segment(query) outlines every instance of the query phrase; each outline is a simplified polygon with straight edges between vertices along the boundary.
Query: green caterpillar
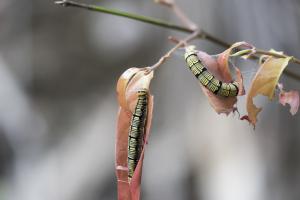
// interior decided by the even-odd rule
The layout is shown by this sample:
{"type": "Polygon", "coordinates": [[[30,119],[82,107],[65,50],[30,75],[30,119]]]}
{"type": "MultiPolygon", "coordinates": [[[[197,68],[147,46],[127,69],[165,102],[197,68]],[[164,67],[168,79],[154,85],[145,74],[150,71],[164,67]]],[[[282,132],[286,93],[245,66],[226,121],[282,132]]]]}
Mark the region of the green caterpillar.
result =
{"type": "Polygon", "coordinates": [[[147,91],[143,90],[139,90],[141,91],[138,91],[138,99],[137,104],[135,108],[135,110],[132,116],[131,123],[129,131],[128,144],[128,178],[132,178],[135,169],[140,158],[143,146],[146,121],[147,113],[148,99],[148,95],[147,91]]]}
{"type": "Polygon", "coordinates": [[[185,55],[185,59],[187,64],[189,68],[202,85],[215,94],[225,97],[232,97],[237,96],[239,91],[238,87],[238,83],[236,81],[229,83],[225,83],[215,78],[204,66],[200,59],[199,59],[197,55],[197,51],[191,48],[189,50],[189,47],[186,51],[185,55]]]}

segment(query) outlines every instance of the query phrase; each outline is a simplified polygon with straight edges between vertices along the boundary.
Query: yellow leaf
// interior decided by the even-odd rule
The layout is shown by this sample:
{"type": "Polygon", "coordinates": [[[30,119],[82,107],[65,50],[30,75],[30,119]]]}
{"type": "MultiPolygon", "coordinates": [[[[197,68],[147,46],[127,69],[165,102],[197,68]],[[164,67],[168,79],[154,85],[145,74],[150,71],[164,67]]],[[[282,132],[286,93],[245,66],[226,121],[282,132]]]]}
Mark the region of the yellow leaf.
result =
{"type": "Polygon", "coordinates": [[[258,94],[266,96],[271,100],[273,99],[275,89],[281,75],[285,68],[288,64],[291,58],[292,57],[282,58],[278,58],[270,57],[270,55],[260,67],[252,81],[249,92],[247,96],[247,110],[248,114],[247,118],[251,124],[252,123],[255,126],[257,120],[257,116],[258,114],[262,109],[263,108],[256,107],[253,101],[253,98],[257,96],[258,94]]]}

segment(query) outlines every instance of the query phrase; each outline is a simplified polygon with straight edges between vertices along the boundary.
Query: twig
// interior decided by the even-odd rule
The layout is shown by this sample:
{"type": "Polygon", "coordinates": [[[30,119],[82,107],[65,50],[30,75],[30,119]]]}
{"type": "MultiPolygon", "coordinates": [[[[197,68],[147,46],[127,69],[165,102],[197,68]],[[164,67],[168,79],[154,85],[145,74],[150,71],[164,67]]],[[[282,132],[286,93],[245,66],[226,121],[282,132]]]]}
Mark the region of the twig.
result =
{"type": "MultiPolygon", "coordinates": [[[[54,3],[67,7],[76,7],[86,9],[97,12],[100,12],[123,17],[128,18],[139,21],[158,26],[178,31],[189,33],[193,33],[195,31],[188,28],[183,27],[175,24],[170,23],[154,18],[135,14],[107,8],[100,6],[90,5],[76,2],[69,0],[60,0],[62,1],[57,1],[54,3]]],[[[212,42],[225,48],[227,48],[232,45],[216,37],[210,34],[205,31],[201,30],[198,35],[197,37],[208,40],[212,42]]]]}
{"type": "Polygon", "coordinates": [[[176,45],[171,49],[163,56],[160,59],[157,63],[147,69],[149,69],[152,71],[156,69],[160,66],[170,57],[173,52],[182,46],[186,46],[188,42],[197,37],[200,31],[197,26],[193,23],[193,21],[189,19],[175,2],[175,0],[156,0],[156,2],[171,8],[174,13],[186,27],[192,30],[194,30],[193,34],[190,35],[185,38],[186,39],[180,40],[176,40],[178,41],[177,45],[176,45]]]}
{"type": "Polygon", "coordinates": [[[169,58],[173,52],[182,46],[186,46],[188,42],[197,37],[200,31],[195,23],[186,16],[184,12],[183,13],[181,9],[175,2],[175,0],[155,0],[155,2],[168,7],[169,8],[171,8],[174,13],[179,19],[182,23],[184,25],[188,28],[195,31],[194,32],[194,33],[186,37],[185,39],[181,40],[176,39],[176,40],[178,43],[163,56],[160,59],[157,63],[150,67],[148,68],[151,70],[155,70],[165,62],[167,58],[169,58]]]}
{"type": "Polygon", "coordinates": [[[173,53],[179,48],[182,46],[185,46],[186,44],[187,43],[193,39],[196,38],[199,33],[200,32],[196,30],[195,32],[184,39],[178,42],[179,43],[170,50],[163,56],[160,59],[157,63],[150,67],[148,68],[152,71],[156,69],[163,64],[166,60],[166,59],[170,57],[172,53],[173,53]]]}
{"type": "Polygon", "coordinates": [[[185,14],[181,9],[176,3],[175,0],[155,0],[155,2],[160,4],[166,6],[171,9],[178,18],[182,23],[184,26],[191,30],[197,31],[195,30],[200,30],[196,24],[187,16],[185,14]]]}
{"type": "MultiPolygon", "coordinates": [[[[256,52],[254,53],[261,55],[268,55],[279,58],[282,58],[291,57],[285,54],[282,54],[274,52],[266,51],[260,49],[256,49],[256,52]]],[[[299,64],[300,64],[300,60],[294,57],[291,58],[292,62],[299,64]]]]}
{"type": "MultiPolygon", "coordinates": [[[[87,9],[93,11],[105,13],[109,14],[128,18],[154,25],[174,30],[189,33],[194,33],[194,30],[170,23],[154,18],[121,11],[113,9],[109,9],[101,6],[90,5],[76,2],[69,0],[60,0],[62,1],[57,1],[54,3],[65,6],[69,6],[87,9]]],[[[225,48],[228,48],[232,45],[220,39],[203,30],[200,30],[197,35],[196,37],[203,39],[205,39],[225,48]]],[[[259,49],[256,49],[256,50],[255,54],[260,55],[268,55],[273,56],[279,58],[284,58],[288,56],[288,55],[271,52],[259,49]]],[[[285,74],[295,79],[300,80],[300,75],[295,74],[292,72],[285,70],[285,74]]],[[[291,61],[295,63],[300,64],[300,60],[298,58],[292,57],[291,61]]]]}

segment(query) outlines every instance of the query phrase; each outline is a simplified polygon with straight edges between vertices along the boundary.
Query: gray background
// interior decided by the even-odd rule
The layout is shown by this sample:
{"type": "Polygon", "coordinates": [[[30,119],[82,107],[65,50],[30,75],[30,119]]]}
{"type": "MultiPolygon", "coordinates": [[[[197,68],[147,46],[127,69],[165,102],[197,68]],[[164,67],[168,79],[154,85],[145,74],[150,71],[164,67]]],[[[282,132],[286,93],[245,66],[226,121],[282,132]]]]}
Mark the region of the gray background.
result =
{"type": "MultiPolygon", "coordinates": [[[[120,74],[129,67],[140,67],[154,64],[172,45],[166,40],[169,35],[183,38],[184,34],[113,16],[72,8],[64,8],[53,4],[53,1],[29,0],[25,1],[9,0],[0,0],[0,200],[77,200],[116,199],[116,179],[114,173],[114,149],[117,106],[115,91],[116,82],[120,74]]],[[[257,103],[264,106],[255,131],[245,122],[239,121],[236,116],[217,115],[209,105],[198,84],[186,68],[182,56],[182,52],[178,51],[175,56],[160,68],[155,74],[152,84],[152,91],[155,97],[154,117],[150,140],[146,151],[142,182],[142,199],[166,199],[179,200],[183,199],[224,200],[298,200],[300,196],[300,154],[299,149],[300,135],[299,114],[292,118],[287,107],[282,107],[276,102],[269,103],[265,98],[257,98],[257,103]]],[[[255,0],[249,1],[227,0],[178,0],[178,3],[200,27],[229,42],[245,40],[260,48],[282,50],[288,54],[300,57],[300,31],[299,27],[300,2],[296,0],[255,0]]],[[[83,1],[176,22],[178,21],[169,10],[154,4],[151,0],[130,0],[98,1],[83,1]]],[[[256,66],[254,62],[239,61],[240,66],[244,74],[248,86],[256,66]]],[[[223,49],[206,41],[194,41],[198,48],[212,54],[220,53],[223,49]]],[[[287,88],[299,89],[300,82],[284,76],[282,80],[287,88]]],[[[240,112],[244,113],[245,97],[239,99],[240,112]]],[[[297,65],[289,65],[290,70],[300,73],[297,65]]]]}

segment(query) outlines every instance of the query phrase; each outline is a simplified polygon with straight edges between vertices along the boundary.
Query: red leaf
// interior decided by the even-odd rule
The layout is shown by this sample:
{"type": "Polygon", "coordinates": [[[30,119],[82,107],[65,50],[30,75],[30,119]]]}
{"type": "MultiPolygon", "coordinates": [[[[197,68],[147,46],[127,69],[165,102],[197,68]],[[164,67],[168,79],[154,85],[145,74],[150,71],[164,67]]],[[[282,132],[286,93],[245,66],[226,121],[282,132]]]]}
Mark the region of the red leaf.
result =
{"type": "MultiPolygon", "coordinates": [[[[198,56],[211,73],[218,79],[223,82],[229,83],[233,81],[229,68],[229,59],[233,49],[236,48],[246,47],[247,49],[251,50],[255,47],[247,43],[243,42],[239,42],[234,44],[228,49],[222,53],[216,56],[216,58],[204,52],[200,51],[198,52],[198,56]]],[[[215,110],[218,114],[223,113],[228,114],[236,110],[235,105],[237,101],[237,97],[224,97],[216,95],[201,85],[201,87],[204,93],[208,98],[210,104],[215,110]]],[[[239,69],[235,67],[236,75],[236,80],[239,84],[239,96],[244,95],[245,93],[243,83],[243,78],[241,73],[239,69]]],[[[253,52],[249,51],[249,54],[253,52]]]]}
{"type": "Polygon", "coordinates": [[[143,148],[140,158],[134,172],[133,176],[130,181],[128,174],[128,166],[127,162],[128,156],[128,138],[131,120],[134,111],[137,103],[138,91],[141,90],[145,90],[149,93],[149,88],[150,82],[153,76],[153,72],[149,72],[144,68],[130,68],[121,75],[117,84],[117,91],[118,101],[120,106],[118,116],[117,124],[116,147],[116,167],[115,165],[117,179],[118,183],[118,200],[138,200],[140,197],[140,188],[145,145],[148,140],[152,117],[153,103],[153,97],[149,94],[147,109],[146,123],[143,148]]]}
{"type": "Polygon", "coordinates": [[[278,88],[280,89],[279,100],[279,101],[284,107],[286,104],[286,103],[290,105],[290,113],[293,115],[295,115],[297,112],[299,108],[299,92],[294,90],[289,91],[287,92],[283,90],[283,88],[282,84],[278,84],[278,88]]]}

